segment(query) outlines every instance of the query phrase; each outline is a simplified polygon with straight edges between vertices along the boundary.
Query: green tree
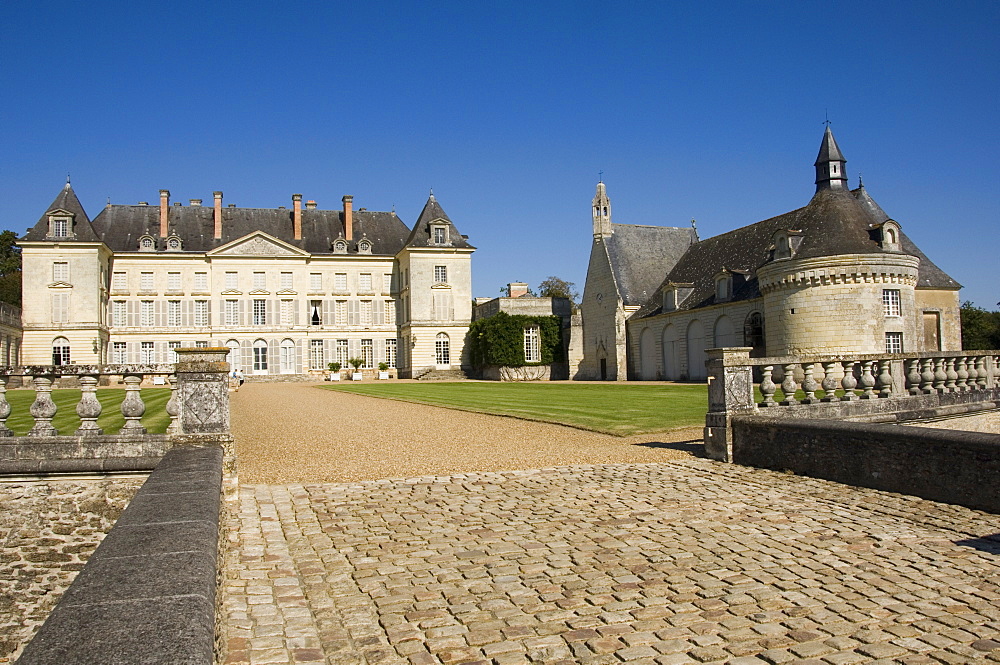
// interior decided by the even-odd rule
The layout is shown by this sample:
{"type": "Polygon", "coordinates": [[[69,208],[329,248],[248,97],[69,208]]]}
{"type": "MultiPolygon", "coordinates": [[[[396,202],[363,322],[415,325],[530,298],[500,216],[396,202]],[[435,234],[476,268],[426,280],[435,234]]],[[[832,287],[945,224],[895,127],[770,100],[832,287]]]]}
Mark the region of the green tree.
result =
{"type": "Polygon", "coordinates": [[[21,249],[16,245],[17,237],[16,233],[10,230],[0,231],[0,301],[20,306],[21,302],[21,249]]]}
{"type": "Polygon", "coordinates": [[[972,350],[995,349],[1000,348],[1000,312],[991,312],[975,305],[971,301],[967,301],[962,304],[960,311],[961,317],[962,345],[963,349],[972,350]]]}
{"type": "Polygon", "coordinates": [[[538,290],[540,297],[561,297],[569,299],[572,305],[576,307],[579,294],[576,290],[575,283],[569,282],[554,276],[549,276],[539,284],[538,290]]]}

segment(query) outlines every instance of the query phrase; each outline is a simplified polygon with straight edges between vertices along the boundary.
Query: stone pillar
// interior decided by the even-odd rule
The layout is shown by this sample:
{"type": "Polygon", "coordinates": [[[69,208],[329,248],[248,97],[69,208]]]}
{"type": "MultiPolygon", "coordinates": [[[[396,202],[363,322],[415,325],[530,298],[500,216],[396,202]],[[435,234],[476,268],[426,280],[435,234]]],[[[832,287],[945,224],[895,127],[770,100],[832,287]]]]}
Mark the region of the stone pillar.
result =
{"type": "Polygon", "coordinates": [[[723,461],[732,461],[732,440],[731,419],[733,415],[753,413],[755,409],[753,398],[753,385],[750,358],[751,347],[713,348],[706,351],[708,358],[708,389],[709,405],[704,432],[705,453],[712,459],[723,461]]]}

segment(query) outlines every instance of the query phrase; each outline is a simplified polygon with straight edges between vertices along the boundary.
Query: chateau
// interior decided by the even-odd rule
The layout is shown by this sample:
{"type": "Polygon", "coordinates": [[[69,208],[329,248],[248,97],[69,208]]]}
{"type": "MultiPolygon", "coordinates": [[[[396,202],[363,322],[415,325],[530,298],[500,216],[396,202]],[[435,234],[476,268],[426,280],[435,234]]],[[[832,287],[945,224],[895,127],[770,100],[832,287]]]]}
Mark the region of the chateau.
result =
{"type": "Polygon", "coordinates": [[[69,181],[21,241],[23,266],[23,335],[21,363],[36,364],[174,362],[173,348],[188,346],[226,346],[233,366],[253,375],[304,375],[325,370],[330,362],[361,358],[365,369],[384,361],[403,378],[462,366],[464,340],[471,317],[471,256],[474,250],[431,193],[412,229],[393,212],[354,210],[352,196],[344,196],[340,210],[325,210],[293,193],[291,208],[260,209],[223,205],[223,192],[215,192],[212,207],[195,198],[186,205],[170,201],[170,191],[160,190],[159,204],[108,205],[91,222],[69,181]]]}
{"type": "Polygon", "coordinates": [[[699,380],[706,378],[705,348],[751,346],[754,357],[846,353],[894,353],[961,349],[958,284],[925,256],[861,185],[852,191],[847,184],[846,161],[828,127],[815,163],[816,193],[805,207],[701,241],[693,229],[612,224],[610,203],[604,183],[599,183],[593,203],[593,243],[583,300],[584,358],[576,378],[614,380],[636,379],[699,380]]]}

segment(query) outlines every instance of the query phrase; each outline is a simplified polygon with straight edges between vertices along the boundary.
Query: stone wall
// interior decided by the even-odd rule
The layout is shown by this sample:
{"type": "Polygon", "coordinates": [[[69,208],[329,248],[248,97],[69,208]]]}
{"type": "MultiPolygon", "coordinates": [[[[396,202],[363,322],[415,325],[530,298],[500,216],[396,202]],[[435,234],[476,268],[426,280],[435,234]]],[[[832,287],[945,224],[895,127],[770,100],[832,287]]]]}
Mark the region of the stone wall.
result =
{"type": "Polygon", "coordinates": [[[1000,410],[986,411],[947,416],[933,419],[926,419],[916,422],[905,422],[900,424],[909,425],[914,425],[927,428],[955,430],[993,434],[1000,434],[1000,410]]]}
{"type": "Polygon", "coordinates": [[[627,380],[625,314],[603,240],[596,237],[592,247],[583,297],[580,308],[582,316],[583,330],[582,356],[576,373],[571,378],[582,380],[601,380],[601,361],[605,360],[605,380],[627,380]]]}
{"type": "Polygon", "coordinates": [[[810,419],[773,418],[762,416],[732,416],[732,461],[749,466],[790,471],[796,474],[881,490],[896,492],[987,511],[1000,512],[1000,495],[996,488],[996,480],[1000,475],[1000,435],[879,424],[810,419]]]}
{"type": "Polygon", "coordinates": [[[0,663],[12,662],[35,633],[107,533],[143,481],[141,477],[118,477],[95,480],[74,479],[8,482],[0,483],[0,663]]]}

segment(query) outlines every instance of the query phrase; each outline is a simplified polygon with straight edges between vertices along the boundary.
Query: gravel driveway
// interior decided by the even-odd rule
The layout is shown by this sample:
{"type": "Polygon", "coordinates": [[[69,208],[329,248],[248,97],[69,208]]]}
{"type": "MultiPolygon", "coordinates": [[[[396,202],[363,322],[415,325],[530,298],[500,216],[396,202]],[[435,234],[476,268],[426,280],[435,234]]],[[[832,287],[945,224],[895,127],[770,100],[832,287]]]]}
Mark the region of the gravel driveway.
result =
{"type": "Polygon", "coordinates": [[[666,433],[618,437],[555,425],[323,390],[310,383],[248,383],[237,393],[231,393],[232,427],[236,440],[241,483],[337,482],[447,474],[459,472],[516,470],[580,464],[651,463],[687,458],[701,452],[701,427],[666,433]]]}

